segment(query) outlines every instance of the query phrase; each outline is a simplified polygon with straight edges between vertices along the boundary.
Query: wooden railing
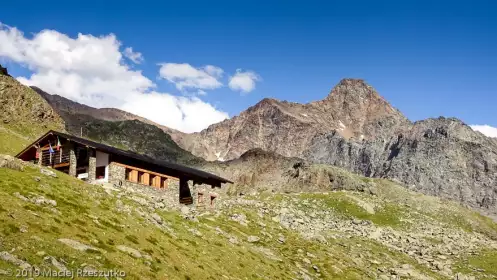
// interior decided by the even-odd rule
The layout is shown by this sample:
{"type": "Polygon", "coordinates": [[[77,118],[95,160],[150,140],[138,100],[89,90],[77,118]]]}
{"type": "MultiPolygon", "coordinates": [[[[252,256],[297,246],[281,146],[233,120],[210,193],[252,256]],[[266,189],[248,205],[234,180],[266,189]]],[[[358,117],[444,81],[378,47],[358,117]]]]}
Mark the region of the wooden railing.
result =
{"type": "Polygon", "coordinates": [[[64,166],[68,166],[70,161],[70,152],[68,148],[64,149],[64,147],[60,147],[59,151],[54,148],[54,153],[50,153],[48,148],[43,148],[42,151],[42,159],[41,164],[44,166],[60,167],[64,166]]]}

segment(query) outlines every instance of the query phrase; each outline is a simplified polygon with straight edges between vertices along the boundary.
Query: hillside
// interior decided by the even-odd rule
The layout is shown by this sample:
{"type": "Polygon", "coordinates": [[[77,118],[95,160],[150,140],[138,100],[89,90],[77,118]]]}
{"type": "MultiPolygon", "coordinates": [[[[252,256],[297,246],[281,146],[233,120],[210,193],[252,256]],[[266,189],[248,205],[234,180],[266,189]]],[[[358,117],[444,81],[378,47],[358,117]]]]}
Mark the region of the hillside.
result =
{"type": "MultiPolygon", "coordinates": [[[[86,184],[59,172],[42,174],[39,168],[4,156],[0,156],[0,273],[3,279],[8,279],[9,272],[21,267],[60,271],[75,271],[79,269],[87,271],[113,270],[124,271],[127,279],[379,279],[388,279],[398,277],[413,279],[481,279],[497,277],[497,224],[467,209],[453,203],[411,192],[390,181],[364,178],[342,171],[340,176],[347,176],[351,183],[375,185],[374,192],[341,191],[288,193],[255,191],[244,196],[230,196],[221,193],[222,201],[216,210],[197,210],[173,206],[171,192],[159,192],[144,188],[136,189],[124,189],[86,184]]],[[[331,168],[330,175],[338,169],[331,168]]]]}
{"type": "Polygon", "coordinates": [[[204,160],[195,156],[179,147],[170,135],[176,135],[176,137],[181,137],[182,133],[160,125],[146,119],[118,109],[110,108],[104,108],[98,109],[74,102],[61,96],[49,94],[36,87],[32,87],[41,97],[47,101],[64,120],[66,130],[72,134],[84,137],[123,149],[145,154],[158,159],[189,164],[198,164],[204,160]]]}
{"type": "Polygon", "coordinates": [[[90,139],[126,150],[130,150],[142,154],[158,159],[187,164],[197,164],[203,162],[204,160],[195,156],[179,147],[171,138],[170,135],[153,125],[147,124],[137,120],[115,121],[107,121],[98,119],[85,115],[73,115],[71,121],[66,122],[66,129],[74,135],[78,135],[82,128],[83,136],[90,139]]]}
{"type": "Polygon", "coordinates": [[[75,102],[64,97],[54,94],[50,94],[37,87],[34,86],[30,87],[34,90],[49,103],[56,112],[65,120],[68,126],[70,126],[72,130],[76,131],[81,122],[85,120],[85,117],[91,117],[98,120],[111,121],[130,121],[135,120],[150,125],[156,126],[168,134],[175,137],[175,140],[185,136],[186,134],[168,127],[159,124],[147,119],[116,108],[95,108],[75,102]]]}
{"type": "Polygon", "coordinates": [[[18,152],[32,141],[36,139],[50,129],[64,130],[64,121],[54,110],[51,106],[32,89],[21,84],[15,79],[8,75],[7,70],[0,66],[4,70],[0,72],[0,153],[16,154],[18,152]]]}

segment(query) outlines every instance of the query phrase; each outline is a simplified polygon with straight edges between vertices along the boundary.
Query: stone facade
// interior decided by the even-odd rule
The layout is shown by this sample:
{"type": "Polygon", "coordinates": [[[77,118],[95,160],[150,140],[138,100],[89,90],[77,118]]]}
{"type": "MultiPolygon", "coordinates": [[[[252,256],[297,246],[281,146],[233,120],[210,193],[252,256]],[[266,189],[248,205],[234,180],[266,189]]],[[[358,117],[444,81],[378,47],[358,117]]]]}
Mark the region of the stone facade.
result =
{"type": "Polygon", "coordinates": [[[75,149],[74,145],[71,142],[67,147],[69,150],[69,175],[75,177],[77,172],[76,170],[77,166],[77,160],[76,156],[75,149]]]}
{"type": "Polygon", "coordinates": [[[188,205],[180,204],[179,201],[180,190],[179,185],[179,180],[173,180],[169,183],[169,187],[165,189],[158,189],[154,187],[148,186],[142,184],[126,181],[122,184],[122,188],[127,189],[132,189],[154,197],[163,200],[167,205],[175,207],[179,209],[182,208],[188,208],[192,211],[201,211],[215,209],[220,202],[220,196],[217,192],[218,189],[213,189],[208,185],[193,185],[190,180],[188,183],[193,200],[193,204],[188,205]],[[211,204],[211,195],[217,196],[212,206],[211,204]],[[199,200],[199,193],[204,193],[200,195],[203,197],[203,201],[199,201],[199,200]]]}
{"type": "Polygon", "coordinates": [[[125,167],[122,166],[115,163],[116,162],[111,162],[109,165],[109,172],[108,170],[109,175],[108,182],[115,185],[120,186],[127,183],[125,179],[125,167]]]}
{"type": "MultiPolygon", "coordinates": [[[[124,166],[120,165],[115,162],[111,162],[109,165],[108,178],[108,183],[113,184],[115,187],[127,189],[129,188],[153,195],[161,197],[166,200],[168,205],[175,205],[184,207],[186,206],[191,209],[210,209],[215,208],[217,203],[219,203],[219,194],[216,192],[217,188],[213,189],[208,185],[193,185],[191,180],[182,186],[189,189],[189,193],[193,199],[193,204],[185,205],[179,203],[180,193],[180,184],[179,180],[168,179],[169,181],[167,188],[158,188],[138,183],[131,182],[126,180],[126,169],[124,166]],[[211,204],[211,196],[216,198],[212,206],[211,204]]],[[[91,157],[90,155],[90,171],[91,169],[91,157]]],[[[93,174],[93,181],[94,179],[94,173],[93,174]]]]}
{"type": "Polygon", "coordinates": [[[126,189],[130,188],[136,190],[140,190],[141,192],[148,193],[153,196],[159,196],[166,200],[168,205],[173,205],[185,207],[192,209],[206,210],[215,208],[217,203],[219,203],[219,196],[215,189],[208,185],[194,185],[189,180],[187,185],[190,191],[190,193],[193,199],[193,204],[185,205],[179,203],[180,191],[180,185],[179,180],[175,180],[169,179],[168,187],[159,189],[154,187],[132,182],[126,180],[125,167],[124,167],[114,162],[109,163],[109,183],[113,184],[114,186],[126,189]],[[211,205],[211,196],[216,196],[215,201],[213,205],[211,205]],[[199,192],[201,199],[199,200],[199,192]]]}
{"type": "Polygon", "coordinates": [[[212,186],[201,184],[203,185],[199,185],[193,186],[192,196],[193,195],[195,199],[195,207],[201,209],[209,209],[216,208],[216,204],[218,204],[220,199],[220,194],[216,191],[219,189],[215,188],[210,187],[212,186]]]}
{"type": "Polygon", "coordinates": [[[42,166],[42,158],[43,154],[41,148],[37,148],[37,152],[39,156],[38,163],[39,166],[42,166]]]}
{"type": "Polygon", "coordinates": [[[96,177],[96,154],[94,149],[90,149],[88,150],[89,158],[89,164],[88,177],[88,181],[92,182],[95,181],[96,177]]]}

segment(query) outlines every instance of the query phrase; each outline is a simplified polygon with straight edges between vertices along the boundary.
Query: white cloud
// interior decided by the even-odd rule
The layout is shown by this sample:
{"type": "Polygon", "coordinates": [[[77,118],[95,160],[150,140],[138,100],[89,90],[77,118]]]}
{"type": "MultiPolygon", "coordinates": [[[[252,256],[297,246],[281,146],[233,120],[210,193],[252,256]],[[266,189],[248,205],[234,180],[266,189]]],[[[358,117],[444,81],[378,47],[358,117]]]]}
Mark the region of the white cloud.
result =
{"type": "Polygon", "coordinates": [[[473,130],[478,131],[489,137],[493,137],[497,138],[497,128],[487,125],[472,125],[470,126],[473,130]]]}
{"type": "MultiPolygon", "coordinates": [[[[178,97],[170,94],[153,91],[156,85],[139,71],[132,70],[123,59],[123,55],[133,54],[132,58],[138,60],[144,58],[131,50],[120,52],[121,44],[113,34],[98,37],[91,35],[78,34],[75,39],[53,30],[43,30],[29,38],[17,29],[0,23],[0,56],[11,60],[29,68],[34,73],[28,77],[17,77],[21,82],[28,85],[35,85],[50,93],[60,95],[81,103],[100,108],[105,107],[119,108],[144,117],[161,124],[186,132],[198,131],[213,123],[218,122],[228,117],[226,113],[218,110],[211,105],[195,97],[178,97]]],[[[216,67],[205,66],[202,70],[209,75],[222,75],[221,70],[216,67]]]]}
{"type": "Polygon", "coordinates": [[[252,71],[244,71],[240,69],[237,69],[236,73],[230,78],[229,85],[230,88],[235,91],[241,91],[242,93],[246,93],[250,92],[254,90],[256,86],[256,82],[261,80],[261,79],[258,74],[252,71]]]}
{"type": "Polygon", "coordinates": [[[129,100],[121,109],[131,112],[141,116],[147,116],[151,120],[169,127],[178,129],[178,124],[181,124],[181,131],[192,132],[200,131],[214,123],[219,122],[229,117],[226,113],[217,110],[211,105],[195,97],[190,97],[176,96],[154,92],[146,94],[146,99],[142,96],[136,95],[132,96],[129,100]],[[156,112],[151,114],[150,112],[156,112]],[[134,105],[139,104],[139,106],[134,105]]]}
{"type": "Polygon", "coordinates": [[[132,47],[126,47],[124,51],[124,55],[133,62],[137,64],[139,64],[144,61],[142,54],[139,52],[133,52],[132,47]]]}
{"type": "Polygon", "coordinates": [[[196,68],[187,63],[160,63],[161,67],[159,73],[161,77],[174,84],[178,90],[197,89],[205,90],[206,89],[214,89],[224,85],[219,80],[222,76],[224,72],[221,68],[212,65],[208,65],[196,68]]]}

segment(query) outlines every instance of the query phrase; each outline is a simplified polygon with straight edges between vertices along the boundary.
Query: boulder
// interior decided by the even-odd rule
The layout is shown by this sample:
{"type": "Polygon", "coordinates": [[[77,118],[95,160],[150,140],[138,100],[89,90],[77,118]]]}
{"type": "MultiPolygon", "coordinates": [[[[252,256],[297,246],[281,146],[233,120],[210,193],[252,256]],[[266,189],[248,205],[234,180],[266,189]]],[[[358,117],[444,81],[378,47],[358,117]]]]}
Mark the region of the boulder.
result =
{"type": "Polygon", "coordinates": [[[133,257],[139,259],[137,258],[142,258],[142,254],[137,250],[123,245],[119,245],[118,247],[117,245],[117,249],[123,252],[128,254],[133,257]]]}
{"type": "Polygon", "coordinates": [[[58,239],[58,241],[76,250],[81,251],[85,251],[90,250],[99,251],[100,249],[87,245],[75,240],[67,239],[58,239]]]}
{"type": "Polygon", "coordinates": [[[15,265],[22,269],[30,269],[32,266],[28,263],[20,259],[16,256],[8,252],[7,252],[3,251],[5,252],[0,252],[0,260],[2,260],[13,265],[15,265]]]}
{"type": "Polygon", "coordinates": [[[160,217],[157,213],[153,213],[151,216],[153,220],[159,224],[163,224],[163,219],[162,221],[161,215],[160,217]]]}
{"type": "Polygon", "coordinates": [[[68,271],[68,270],[64,264],[60,262],[55,258],[51,256],[46,256],[44,259],[46,262],[51,264],[59,271],[63,272],[68,271]]]}
{"type": "Polygon", "coordinates": [[[20,171],[23,171],[25,163],[20,160],[8,155],[0,155],[0,168],[7,168],[20,171]]]}
{"type": "Polygon", "coordinates": [[[56,178],[57,176],[57,174],[53,171],[43,168],[41,168],[40,171],[42,174],[47,176],[56,178]]]}
{"type": "Polygon", "coordinates": [[[260,241],[260,238],[256,236],[249,236],[247,239],[248,242],[250,243],[254,243],[260,241]]]}

